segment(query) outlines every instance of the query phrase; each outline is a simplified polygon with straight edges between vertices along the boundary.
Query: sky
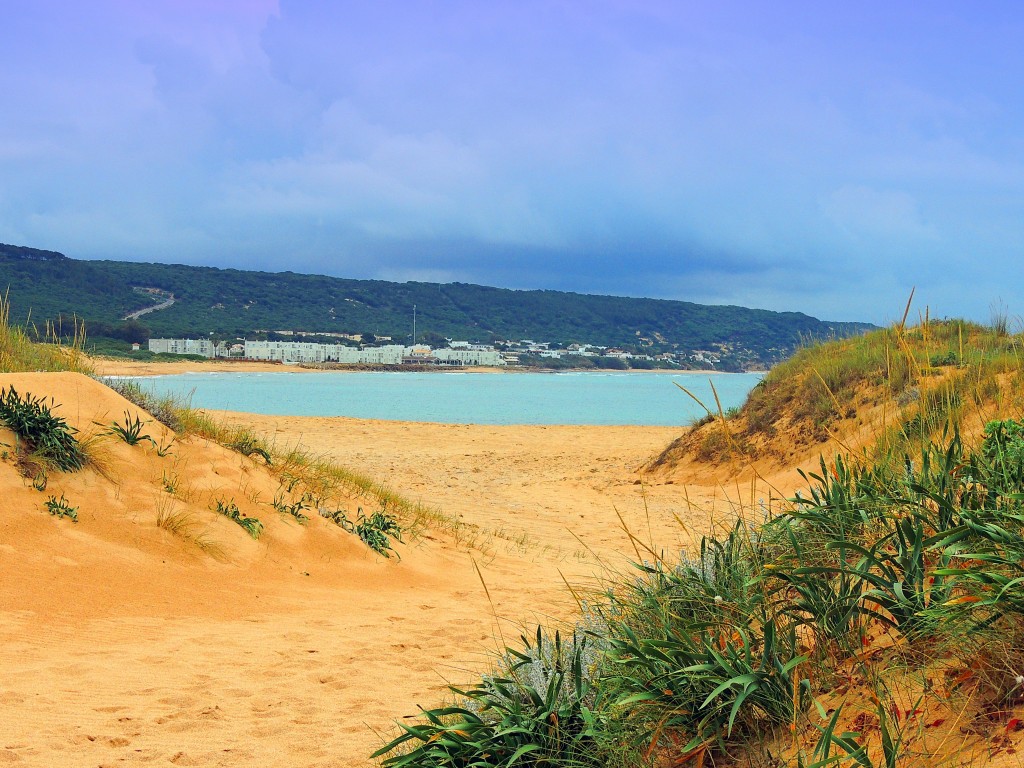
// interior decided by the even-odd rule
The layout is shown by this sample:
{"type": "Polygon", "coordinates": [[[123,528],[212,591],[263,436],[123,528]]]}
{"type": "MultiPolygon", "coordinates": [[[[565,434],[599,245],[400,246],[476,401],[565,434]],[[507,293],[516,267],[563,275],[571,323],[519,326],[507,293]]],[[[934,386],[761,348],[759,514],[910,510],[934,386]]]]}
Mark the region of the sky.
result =
{"type": "Polygon", "coordinates": [[[806,312],[819,318],[884,323],[900,317],[913,287],[915,312],[988,321],[994,309],[1024,314],[1024,4],[1017,2],[753,2],[734,0],[401,0],[90,0],[0,0],[0,242],[56,250],[75,258],[151,261],[404,281],[454,282],[660,298],[806,312]]]}

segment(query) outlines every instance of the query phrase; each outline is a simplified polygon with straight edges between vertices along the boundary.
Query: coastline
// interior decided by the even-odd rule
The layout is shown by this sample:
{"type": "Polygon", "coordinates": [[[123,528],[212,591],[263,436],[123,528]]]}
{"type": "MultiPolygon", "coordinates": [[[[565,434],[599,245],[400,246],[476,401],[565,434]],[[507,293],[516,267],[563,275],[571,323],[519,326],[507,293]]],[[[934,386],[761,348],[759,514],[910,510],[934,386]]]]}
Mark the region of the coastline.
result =
{"type": "Polygon", "coordinates": [[[97,375],[143,377],[197,373],[313,373],[424,372],[443,374],[448,373],[473,374],[604,374],[710,376],[734,375],[740,373],[766,373],[762,371],[745,371],[741,372],[708,370],[645,369],[550,369],[527,367],[502,367],[480,366],[460,368],[414,366],[416,367],[373,366],[319,367],[275,362],[211,360],[207,361],[190,360],[154,362],[102,357],[91,358],[97,375]]]}

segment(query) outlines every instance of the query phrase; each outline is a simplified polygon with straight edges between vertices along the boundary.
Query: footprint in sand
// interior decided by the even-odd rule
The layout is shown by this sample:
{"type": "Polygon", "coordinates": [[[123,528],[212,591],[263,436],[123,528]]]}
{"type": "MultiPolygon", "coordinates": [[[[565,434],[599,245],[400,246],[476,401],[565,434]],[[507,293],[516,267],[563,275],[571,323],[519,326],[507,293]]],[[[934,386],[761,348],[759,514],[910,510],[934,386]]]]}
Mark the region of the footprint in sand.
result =
{"type": "Polygon", "coordinates": [[[335,690],[341,690],[347,687],[346,683],[342,679],[340,675],[331,674],[325,675],[321,674],[313,675],[313,679],[321,684],[329,687],[335,690]]]}

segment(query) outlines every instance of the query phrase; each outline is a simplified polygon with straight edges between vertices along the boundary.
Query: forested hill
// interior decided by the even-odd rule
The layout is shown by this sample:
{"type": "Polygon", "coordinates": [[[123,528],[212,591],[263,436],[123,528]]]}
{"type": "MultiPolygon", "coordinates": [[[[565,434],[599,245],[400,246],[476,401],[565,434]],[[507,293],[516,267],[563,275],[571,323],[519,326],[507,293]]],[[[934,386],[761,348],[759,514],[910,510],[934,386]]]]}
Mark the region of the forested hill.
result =
{"type": "Polygon", "coordinates": [[[678,301],[588,295],[554,291],[519,291],[458,283],[446,284],[347,279],[289,273],[271,273],[164,264],[75,260],[55,252],[0,244],[0,290],[9,289],[12,322],[22,322],[31,315],[33,323],[74,316],[91,321],[95,327],[118,326],[128,313],[163,301],[172,293],[175,301],[171,307],[147,314],[135,321],[156,336],[195,336],[236,337],[262,330],[369,333],[408,341],[416,305],[418,338],[446,337],[476,341],[499,339],[529,339],[565,344],[574,342],[662,351],[719,350],[750,363],[769,363],[789,354],[802,339],[850,335],[872,327],[868,324],[825,322],[797,312],[782,313],[731,306],[711,306],[678,301]]]}

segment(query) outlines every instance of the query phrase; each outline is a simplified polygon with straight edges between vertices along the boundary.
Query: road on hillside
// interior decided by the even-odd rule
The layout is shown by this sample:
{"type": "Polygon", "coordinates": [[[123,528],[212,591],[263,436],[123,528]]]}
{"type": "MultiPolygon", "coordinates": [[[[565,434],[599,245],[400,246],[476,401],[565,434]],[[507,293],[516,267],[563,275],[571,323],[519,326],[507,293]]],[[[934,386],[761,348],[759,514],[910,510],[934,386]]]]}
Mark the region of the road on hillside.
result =
{"type": "Polygon", "coordinates": [[[136,319],[141,316],[150,313],[168,308],[175,303],[175,298],[173,294],[168,294],[168,297],[163,301],[157,304],[128,314],[122,320],[131,320],[136,319]]]}

